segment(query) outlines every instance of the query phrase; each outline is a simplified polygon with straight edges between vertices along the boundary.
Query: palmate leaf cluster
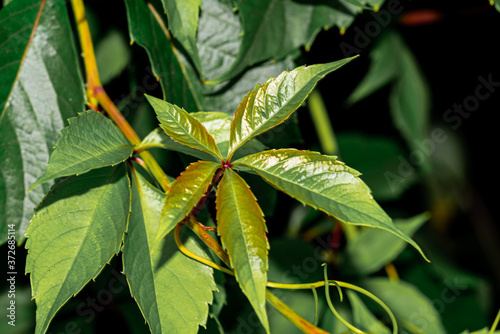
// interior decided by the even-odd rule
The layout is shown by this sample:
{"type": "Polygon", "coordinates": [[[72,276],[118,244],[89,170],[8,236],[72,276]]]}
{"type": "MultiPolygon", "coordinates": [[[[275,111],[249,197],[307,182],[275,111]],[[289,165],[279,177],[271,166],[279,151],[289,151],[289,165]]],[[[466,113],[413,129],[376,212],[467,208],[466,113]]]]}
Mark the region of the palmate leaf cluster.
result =
{"type": "MultiPolygon", "coordinates": [[[[261,151],[232,160],[238,150],[244,151],[246,143],[253,152],[258,148],[256,137],[286,120],[299,107],[322,77],[349,62],[352,58],[332,63],[298,68],[260,84],[244,98],[231,121],[222,113],[190,113],[163,100],[147,96],[157,114],[160,126],[181,152],[191,153],[200,151],[212,158],[193,163],[172,182],[166,194],[149,184],[129,162],[134,149],[114,124],[102,114],[91,110],[69,120],[69,126],[62,131],[44,174],[34,183],[33,187],[56,178],[71,176],[55,185],[38,207],[26,233],[28,254],[27,271],[31,276],[33,295],[37,303],[37,332],[44,332],[58,309],[91,279],[95,279],[104,266],[116,254],[123,251],[123,267],[131,290],[152,332],[196,332],[197,326],[205,324],[215,285],[212,269],[178,254],[168,261],[162,260],[173,247],[172,230],[195,210],[212,189],[216,185],[217,230],[237,280],[265,328],[269,330],[266,308],[266,293],[269,246],[266,235],[267,229],[262,211],[248,185],[238,171],[251,171],[261,176],[266,182],[304,203],[327,213],[346,223],[385,229],[420,249],[413,241],[397,228],[371,197],[369,188],[359,179],[359,173],[332,157],[315,152],[284,149],[261,151]],[[217,142],[204,123],[221,140],[217,142]],[[210,126],[215,120],[218,127],[210,126]],[[167,288],[175,283],[175,289],[167,288]]],[[[155,131],[139,148],[165,144],[166,139],[155,131]]],[[[198,246],[198,252],[207,257],[207,252],[198,246]]]]}
{"type": "MultiPolygon", "coordinates": [[[[136,311],[131,317],[147,324],[132,330],[138,333],[197,333],[210,323],[209,330],[224,330],[217,318],[222,310],[231,307],[222,275],[211,267],[187,257],[179,249],[174,230],[186,220],[197,221],[217,230],[212,236],[219,240],[229,259],[227,264],[257,321],[250,330],[269,332],[293,332],[295,325],[269,311],[268,282],[305,283],[327,279],[315,272],[288,282],[290,269],[315,257],[315,263],[323,261],[309,243],[294,239],[267,239],[268,232],[277,231],[266,216],[278,191],[305,205],[295,210],[304,218],[312,212],[328,218],[320,221],[331,230],[332,225],[345,227],[348,241],[338,268],[385,301],[406,330],[445,333],[440,316],[425,295],[408,282],[369,277],[399,256],[408,243],[426,260],[426,256],[411,237],[429,218],[428,213],[393,221],[374,199],[390,199],[403,193],[417,178],[392,179],[390,192],[382,186],[380,173],[370,173],[377,162],[394,171],[394,158],[402,153],[392,141],[339,135],[340,147],[347,147],[342,159],[315,151],[290,148],[268,148],[260,138],[287,128],[298,129],[293,113],[304,105],[320,79],[352,61],[355,57],[324,64],[295,67],[300,48],[310,49],[319,31],[336,27],[343,33],[363,10],[380,9],[384,0],[343,0],[321,1],[269,0],[236,1],[224,0],[156,1],[124,0],[130,47],[122,31],[113,30],[97,42],[96,55],[102,82],[113,84],[117,75],[131,70],[131,49],[145,51],[153,77],[142,85],[159,85],[157,98],[148,94],[139,108],[153,108],[159,124],[138,145],[131,145],[126,136],[104,113],[86,109],[85,89],[76,34],[67,11],[73,7],[61,1],[15,0],[3,2],[0,18],[0,116],[0,228],[5,232],[14,225],[17,244],[27,247],[26,268],[37,313],[30,313],[27,289],[19,288],[19,318],[24,310],[37,320],[32,325],[36,333],[50,332],[62,322],[53,320],[61,309],[101,274],[116,255],[132,299],[125,303],[136,311]],[[139,153],[157,148],[180,153],[184,169],[163,191],[141,159],[139,153]],[[342,162],[349,154],[365,157],[367,177],[342,162]]],[[[385,85],[391,85],[390,106],[395,126],[411,148],[415,138],[424,139],[428,124],[429,94],[414,57],[396,31],[383,32],[373,49],[371,69],[347,102],[353,105],[385,85]]],[[[307,319],[317,318],[318,309],[323,315],[314,323],[332,333],[345,333],[348,329],[327,311],[325,299],[316,300],[300,292],[286,291],[280,297],[307,319]]],[[[366,332],[391,333],[389,325],[373,306],[351,292],[347,294],[351,309],[339,306],[341,315],[366,332]]],[[[215,264],[220,262],[197,234],[185,227],[180,230],[180,241],[190,252],[215,264]]],[[[78,316],[70,319],[67,328],[86,321],[78,316]]],[[[118,105],[125,115],[132,104],[124,100],[118,105]]],[[[480,284],[471,277],[466,286],[475,290],[480,284]]]]}

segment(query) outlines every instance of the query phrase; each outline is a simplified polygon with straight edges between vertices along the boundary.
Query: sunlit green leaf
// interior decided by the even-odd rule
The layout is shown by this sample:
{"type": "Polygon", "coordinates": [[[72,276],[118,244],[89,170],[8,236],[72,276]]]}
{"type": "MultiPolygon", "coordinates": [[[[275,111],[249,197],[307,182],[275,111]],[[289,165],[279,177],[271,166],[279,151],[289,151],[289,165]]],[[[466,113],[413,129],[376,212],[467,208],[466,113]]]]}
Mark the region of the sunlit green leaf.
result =
{"type": "Polygon", "coordinates": [[[191,212],[202,198],[207,195],[206,192],[214,177],[215,172],[222,166],[214,162],[204,161],[200,161],[190,165],[176,180],[174,180],[169,191],[166,195],[161,219],[156,236],[156,242],[163,238],[179,223],[191,212]]]}
{"type": "MultiPolygon", "coordinates": [[[[200,121],[214,139],[223,157],[226,157],[229,143],[229,136],[232,117],[228,114],[217,112],[199,112],[195,113],[191,113],[192,116],[200,121]]],[[[188,147],[177,142],[170,138],[161,128],[157,128],[147,135],[136,149],[138,150],[154,148],[156,147],[191,155],[200,159],[205,160],[219,161],[220,160],[207,153],[188,147]]],[[[266,146],[256,139],[252,139],[241,148],[235,156],[236,157],[258,152],[266,149],[266,146]]]]}
{"type": "Polygon", "coordinates": [[[168,18],[169,27],[173,35],[182,45],[186,50],[191,58],[197,70],[201,73],[201,61],[196,42],[196,36],[198,25],[199,10],[202,4],[202,0],[162,0],[163,6],[168,18]]]}
{"type": "Polygon", "coordinates": [[[309,94],[314,88],[319,80],[329,73],[341,67],[356,57],[352,57],[331,63],[299,67],[289,72],[285,71],[276,78],[271,78],[262,85],[258,84],[254,90],[248,93],[239,106],[234,116],[231,126],[231,130],[229,146],[229,157],[231,157],[237,149],[250,139],[259,135],[283,122],[302,104],[309,94]]]}
{"type": "Polygon", "coordinates": [[[99,169],[83,175],[69,177],[56,184],[38,207],[34,216],[26,232],[28,253],[25,272],[31,274],[32,296],[37,303],[36,333],[45,333],[51,320],[64,303],[83,288],[91,279],[95,279],[102,269],[120,249],[125,230],[130,205],[129,182],[122,166],[118,169],[108,168],[99,169]]]}
{"type": "MultiPolygon", "coordinates": [[[[132,204],[129,227],[124,243],[123,254],[124,272],[127,276],[131,292],[146,320],[152,333],[197,333],[200,325],[205,325],[208,312],[208,304],[212,304],[212,291],[216,289],[211,268],[189,258],[179,251],[171,233],[158,244],[155,244],[156,231],[160,228],[164,194],[151,186],[134,170],[132,188],[132,204]]],[[[193,252],[204,257],[210,256],[200,246],[192,234],[184,233],[181,238],[184,245],[193,252]]]]}
{"type": "Polygon", "coordinates": [[[412,333],[429,333],[442,334],[446,333],[441,323],[439,314],[433,306],[433,302],[424,295],[414,286],[401,280],[397,281],[391,281],[386,278],[372,278],[364,281],[364,287],[379,298],[391,309],[400,325],[412,333]]]}
{"type": "Polygon", "coordinates": [[[262,212],[256,201],[254,196],[243,179],[237,173],[230,169],[226,169],[223,177],[218,186],[216,206],[217,210],[217,222],[218,232],[221,236],[222,246],[227,250],[232,268],[243,292],[247,297],[267,332],[269,332],[269,327],[265,305],[266,301],[266,292],[268,261],[268,245],[266,235],[266,227],[262,212]]]}
{"type": "Polygon", "coordinates": [[[51,155],[45,173],[34,183],[30,189],[32,189],[41,184],[59,177],[85,173],[92,169],[118,164],[131,156],[133,152],[133,148],[129,143],[121,131],[115,126],[113,122],[100,113],[92,110],[87,111],[89,112],[82,113],[77,117],[68,119],[69,126],[61,130],[61,136],[56,143],[54,152],[51,155]]]}
{"type": "Polygon", "coordinates": [[[78,67],[77,56],[66,6],[64,2],[52,0],[42,2],[35,0],[18,0],[3,8],[0,13],[0,101],[0,244],[7,240],[6,226],[13,223],[16,227],[16,241],[21,244],[30,219],[34,213],[33,209],[41,200],[50,187],[49,183],[26,194],[27,190],[43,172],[60,131],[65,125],[65,120],[84,110],[84,88],[78,67]],[[35,27],[35,17],[43,4],[39,22],[35,27]],[[29,36],[36,27],[32,40],[29,36]]]}
{"type": "MultiPolygon", "coordinates": [[[[347,244],[347,253],[346,266],[353,269],[357,274],[369,274],[375,272],[395,259],[406,246],[406,244],[403,240],[383,231],[372,229],[366,229],[359,232],[355,239],[347,244]]],[[[425,213],[405,220],[395,220],[395,226],[410,237],[429,219],[429,214],[425,213]]]]}
{"type": "Polygon", "coordinates": [[[209,133],[205,127],[194,117],[184,110],[165,101],[146,95],[147,99],[154,109],[160,122],[160,125],[165,132],[173,139],[178,142],[189,147],[194,148],[212,155],[220,160],[223,160],[222,156],[213,137],[209,133]]]}
{"type": "Polygon", "coordinates": [[[244,157],[234,162],[235,169],[241,165],[251,168],[273,186],[305,204],[321,210],[346,223],[383,229],[401,238],[413,246],[425,257],[417,244],[394,225],[391,219],[373,199],[370,190],[359,177],[359,173],[331,156],[325,156],[315,152],[294,150],[294,149],[269,150],[244,157]]]}

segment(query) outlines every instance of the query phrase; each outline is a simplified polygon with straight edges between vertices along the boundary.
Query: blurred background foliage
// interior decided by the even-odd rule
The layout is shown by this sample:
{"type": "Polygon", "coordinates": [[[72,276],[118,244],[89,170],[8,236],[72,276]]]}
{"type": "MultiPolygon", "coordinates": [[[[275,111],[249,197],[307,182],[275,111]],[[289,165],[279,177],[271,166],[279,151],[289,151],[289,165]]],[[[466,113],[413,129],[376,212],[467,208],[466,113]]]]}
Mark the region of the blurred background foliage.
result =
{"type": "MultiPolygon", "coordinates": [[[[500,105],[500,54],[496,34],[500,29],[500,14],[487,1],[442,1],[324,0],[310,1],[292,0],[256,1],[203,0],[196,42],[200,60],[192,58],[193,46],[175,34],[176,55],[142,0],[127,0],[107,6],[96,0],[85,1],[101,79],[107,92],[142,138],[157,127],[157,120],[142,94],[160,96],[189,110],[219,111],[232,114],[244,95],[258,83],[298,65],[328,62],[356,54],[362,56],[342,70],[324,79],[303,108],[284,124],[258,139],[268,147],[297,147],[339,156],[345,163],[363,173],[362,179],[371,187],[373,195],[404,232],[413,236],[433,263],[426,263],[415,251],[384,231],[346,227],[276,191],[256,177],[247,179],[267,217],[271,247],[269,280],[288,283],[312,282],[324,279],[321,263],[328,262],[329,277],[363,286],[386,302],[393,311],[405,333],[468,333],[491,325],[500,305],[500,237],[496,207],[498,180],[495,175],[497,122],[492,120],[500,105]],[[489,91],[488,97],[479,99],[478,90],[484,95],[489,91]],[[263,12],[266,20],[258,21],[263,12]]],[[[51,328],[52,333],[102,333],[110,323],[120,333],[144,333],[148,330],[120,272],[120,261],[112,261],[98,279],[62,308],[51,328]],[[111,301],[103,303],[103,291],[109,291],[112,283],[114,288],[111,301]]],[[[259,333],[263,331],[236,283],[218,274],[219,288],[206,329],[200,328],[200,333],[259,333]]],[[[390,334],[385,313],[374,303],[349,292],[340,304],[333,288],[331,294],[342,315],[364,330],[390,334]]],[[[30,297],[28,276],[18,275],[16,285],[17,316],[15,328],[1,321],[0,333],[32,333],[36,311],[30,297]]],[[[309,291],[279,291],[278,296],[308,320],[314,319],[314,299],[309,291]]],[[[169,175],[176,177],[192,159],[179,153],[159,150],[152,152],[169,175]]],[[[320,293],[318,312],[319,326],[332,333],[349,332],[330,312],[320,293]]],[[[270,308],[269,317],[272,331],[278,333],[297,333],[295,327],[270,308]]],[[[19,246],[15,261],[20,273],[24,265],[25,249],[19,246]]],[[[6,306],[8,286],[4,283],[0,304],[6,306]]],[[[151,3],[167,22],[160,0],[151,3]]],[[[201,213],[210,221],[214,203],[209,201],[208,209],[201,213]]],[[[6,204],[6,184],[2,180],[0,198],[6,204]]],[[[3,1],[5,7],[19,0],[3,1]]]]}

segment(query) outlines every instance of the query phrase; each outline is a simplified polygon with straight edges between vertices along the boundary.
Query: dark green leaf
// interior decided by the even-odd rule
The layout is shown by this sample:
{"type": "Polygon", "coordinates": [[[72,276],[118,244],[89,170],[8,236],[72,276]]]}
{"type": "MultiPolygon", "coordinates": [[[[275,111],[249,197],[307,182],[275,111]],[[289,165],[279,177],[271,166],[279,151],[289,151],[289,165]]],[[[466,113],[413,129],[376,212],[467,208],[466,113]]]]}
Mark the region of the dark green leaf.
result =
{"type": "Polygon", "coordinates": [[[249,140],[278,125],[287,119],[304,101],[320,79],[346,64],[356,57],[352,57],[331,63],[299,67],[290,72],[286,71],[281,74],[276,78],[272,78],[262,85],[258,84],[254,90],[248,93],[239,106],[235,114],[231,125],[231,129],[228,159],[232,157],[236,150],[249,140]]]}
{"type": "MultiPolygon", "coordinates": [[[[347,248],[347,254],[346,265],[357,273],[367,275],[377,271],[387,264],[394,260],[407,245],[403,240],[383,231],[372,229],[366,229],[359,232],[355,239],[348,243],[347,248]]],[[[395,220],[395,226],[410,237],[429,219],[429,214],[425,213],[408,219],[402,220],[395,220]]]]}
{"type": "Polygon", "coordinates": [[[45,333],[52,319],[61,306],[80,291],[91,279],[95,279],[103,268],[120,249],[126,227],[130,204],[129,183],[123,167],[118,169],[108,168],[99,169],[83,175],[70,177],[56,184],[39,206],[26,232],[28,253],[26,265],[26,273],[31,273],[32,296],[37,303],[36,329],[35,333],[45,333]]]}
{"type": "MultiPolygon", "coordinates": [[[[212,292],[216,287],[213,277],[213,269],[187,257],[179,251],[171,233],[157,245],[155,241],[156,232],[161,226],[162,207],[164,200],[164,194],[154,188],[143,179],[135,170],[133,174],[132,197],[132,208],[129,225],[129,229],[124,242],[123,254],[124,272],[127,276],[131,292],[146,320],[152,333],[197,333],[200,325],[205,325],[208,312],[208,304],[212,304],[212,292]]],[[[198,244],[192,234],[185,233],[181,236],[183,244],[196,254],[205,257],[210,256],[198,244]]]]}
{"type": "Polygon", "coordinates": [[[397,281],[391,281],[385,278],[372,278],[364,281],[364,287],[379,298],[391,309],[400,325],[413,333],[423,333],[444,334],[445,331],[441,323],[439,315],[434,307],[432,302],[416,288],[412,285],[401,280],[397,281]]]}
{"type": "MultiPolygon", "coordinates": [[[[200,88],[196,86],[196,81],[192,80],[194,76],[185,77],[182,71],[180,63],[174,55],[170,44],[160,26],[149,9],[147,4],[142,0],[125,0],[127,12],[128,24],[131,41],[136,42],[145,49],[149,57],[154,75],[158,78],[162,87],[164,98],[172,103],[193,111],[200,109],[200,88]]],[[[191,70],[186,67],[186,71],[191,70]]]]}
{"type": "Polygon", "coordinates": [[[174,140],[182,144],[209,154],[223,161],[223,158],[214,139],[203,125],[201,122],[184,110],[177,106],[151,96],[146,95],[147,99],[154,109],[160,122],[160,125],[165,132],[174,140]]]}
{"type": "Polygon", "coordinates": [[[113,122],[100,113],[92,110],[87,111],[89,112],[82,113],[77,117],[68,119],[69,126],[61,130],[61,136],[56,142],[54,151],[51,155],[45,173],[29,188],[32,189],[39,185],[56,178],[77,174],[83,174],[90,170],[117,164],[124,161],[132,155],[133,149],[121,131],[115,126],[113,122]]]}
{"type": "Polygon", "coordinates": [[[226,169],[217,189],[217,199],[216,203],[218,232],[221,237],[222,245],[228,252],[231,266],[234,270],[236,278],[242,290],[249,300],[265,329],[269,333],[269,327],[266,310],[266,292],[268,261],[268,245],[266,235],[266,227],[262,212],[247,184],[237,173],[230,169],[226,169]]]}
{"type": "Polygon", "coordinates": [[[370,311],[364,304],[357,294],[349,290],[347,294],[353,310],[353,321],[355,326],[360,329],[368,333],[386,334],[390,334],[392,332],[380,322],[370,311]]]}
{"type": "Polygon", "coordinates": [[[84,110],[84,88],[78,67],[77,56],[65,2],[48,0],[40,13],[39,24],[35,27],[35,19],[43,1],[18,0],[0,10],[0,108],[0,243],[5,242],[7,234],[5,230],[8,224],[14,224],[16,228],[16,240],[21,244],[24,239],[24,233],[33,214],[33,207],[39,203],[50,186],[49,184],[26,194],[27,190],[43,172],[60,131],[65,125],[65,120],[84,110]],[[35,28],[34,37],[29,38],[35,28]]]}
{"type": "Polygon", "coordinates": [[[295,50],[306,44],[311,45],[314,37],[318,32],[320,27],[330,27],[336,24],[346,27],[351,23],[354,15],[353,6],[344,1],[337,1],[327,6],[287,0],[259,0],[255,1],[238,1],[237,6],[243,25],[243,38],[237,58],[229,70],[213,81],[219,83],[232,78],[240,73],[249,66],[270,59],[280,59],[295,50]]]}
{"type": "Polygon", "coordinates": [[[384,33],[379,38],[370,53],[371,64],[369,69],[365,76],[348,98],[346,102],[349,104],[354,104],[370,95],[396,79],[400,73],[400,56],[399,52],[401,40],[398,35],[391,33],[384,33]]]}
{"type": "Polygon", "coordinates": [[[369,189],[359,177],[359,173],[331,156],[325,156],[315,152],[294,150],[294,149],[269,150],[244,157],[234,162],[235,169],[241,165],[251,168],[273,186],[305,204],[321,210],[346,223],[377,228],[388,231],[401,238],[413,246],[425,257],[420,248],[415,242],[395,226],[391,219],[373,199],[369,189]]]}
{"type": "Polygon", "coordinates": [[[198,50],[196,42],[196,36],[198,25],[199,10],[202,4],[202,0],[162,0],[163,6],[167,15],[170,29],[173,35],[182,45],[188,53],[199,73],[202,73],[200,56],[198,50]]]}

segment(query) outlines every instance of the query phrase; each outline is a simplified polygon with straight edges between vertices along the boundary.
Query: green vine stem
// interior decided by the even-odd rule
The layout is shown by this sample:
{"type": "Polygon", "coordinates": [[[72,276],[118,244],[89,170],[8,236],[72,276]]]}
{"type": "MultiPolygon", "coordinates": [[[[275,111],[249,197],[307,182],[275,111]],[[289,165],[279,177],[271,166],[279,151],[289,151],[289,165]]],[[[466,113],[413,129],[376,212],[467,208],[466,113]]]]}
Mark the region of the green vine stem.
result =
{"type": "Polygon", "coordinates": [[[316,88],[309,96],[308,101],[308,105],[311,117],[315,127],[322,150],[325,154],[330,155],[338,155],[338,147],[336,139],[331,123],[329,116],[321,95],[316,88]]]}

